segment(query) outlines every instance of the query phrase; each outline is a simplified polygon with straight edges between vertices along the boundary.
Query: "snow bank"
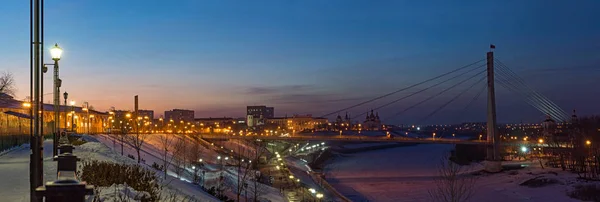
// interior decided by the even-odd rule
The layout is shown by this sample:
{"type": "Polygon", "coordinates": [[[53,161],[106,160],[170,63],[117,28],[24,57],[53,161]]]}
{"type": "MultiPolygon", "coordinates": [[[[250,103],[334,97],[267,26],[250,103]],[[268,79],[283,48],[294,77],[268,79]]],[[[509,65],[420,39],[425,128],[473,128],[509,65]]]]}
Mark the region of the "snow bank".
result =
{"type": "Polygon", "coordinates": [[[99,191],[98,195],[101,201],[106,202],[115,202],[124,201],[121,199],[129,199],[126,201],[140,201],[141,199],[142,198],[151,196],[146,192],[140,192],[130,187],[125,184],[113,184],[112,186],[108,187],[99,188],[98,191],[99,191]]]}

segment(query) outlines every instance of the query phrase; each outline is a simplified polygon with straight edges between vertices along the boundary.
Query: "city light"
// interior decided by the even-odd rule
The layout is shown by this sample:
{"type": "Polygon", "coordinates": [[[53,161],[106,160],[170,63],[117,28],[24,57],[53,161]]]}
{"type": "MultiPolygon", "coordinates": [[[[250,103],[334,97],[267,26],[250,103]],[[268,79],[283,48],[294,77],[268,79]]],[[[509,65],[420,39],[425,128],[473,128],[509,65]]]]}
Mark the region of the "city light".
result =
{"type": "Polygon", "coordinates": [[[77,103],[73,100],[71,102],[70,100],[70,105],[73,106],[77,103]]]}
{"type": "Polygon", "coordinates": [[[294,176],[292,175],[289,176],[290,179],[294,179],[294,176]]]}
{"type": "Polygon", "coordinates": [[[317,196],[316,197],[320,199],[323,198],[323,194],[319,193],[315,195],[317,196]]]}
{"type": "Polygon", "coordinates": [[[528,147],[522,146],[521,149],[522,152],[527,152],[528,149],[526,148],[528,147]]]}
{"type": "Polygon", "coordinates": [[[586,145],[591,145],[591,141],[590,140],[586,140],[586,145]]]}
{"type": "Polygon", "coordinates": [[[312,188],[310,188],[309,191],[310,192],[313,194],[317,193],[316,192],[316,190],[312,188]]]}
{"type": "Polygon", "coordinates": [[[543,139],[539,139],[538,142],[540,143],[544,143],[544,140],[543,139]]]}
{"type": "Polygon", "coordinates": [[[200,162],[201,162],[204,160],[202,159],[197,160],[200,162]]]}

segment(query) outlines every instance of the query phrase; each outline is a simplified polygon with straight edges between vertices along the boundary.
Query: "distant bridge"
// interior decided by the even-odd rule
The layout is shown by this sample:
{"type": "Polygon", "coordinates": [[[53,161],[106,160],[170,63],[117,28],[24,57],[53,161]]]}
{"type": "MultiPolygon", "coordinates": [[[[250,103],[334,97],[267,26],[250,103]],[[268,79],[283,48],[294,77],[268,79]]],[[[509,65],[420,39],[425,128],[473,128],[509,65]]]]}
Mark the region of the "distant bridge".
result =
{"type": "Polygon", "coordinates": [[[284,136],[271,135],[265,136],[255,135],[243,136],[245,135],[205,134],[199,134],[199,137],[205,139],[239,139],[256,140],[256,139],[267,140],[300,141],[331,141],[354,142],[392,142],[415,143],[442,144],[456,144],[479,145],[487,145],[492,144],[485,140],[465,140],[450,138],[419,138],[397,137],[390,138],[383,136],[379,137],[350,135],[306,135],[284,136]]]}

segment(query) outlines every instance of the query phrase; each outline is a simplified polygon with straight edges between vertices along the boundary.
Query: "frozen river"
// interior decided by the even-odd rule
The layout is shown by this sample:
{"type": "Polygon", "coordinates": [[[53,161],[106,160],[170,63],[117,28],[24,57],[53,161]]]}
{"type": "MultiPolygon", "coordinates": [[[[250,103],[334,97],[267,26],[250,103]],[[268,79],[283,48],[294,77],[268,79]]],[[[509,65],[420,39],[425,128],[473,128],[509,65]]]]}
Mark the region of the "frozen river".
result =
{"type": "MultiPolygon", "coordinates": [[[[345,154],[330,161],[325,168],[326,180],[342,194],[354,201],[431,201],[428,191],[435,187],[434,179],[437,175],[437,168],[442,158],[447,156],[453,145],[446,145],[425,144],[419,145],[393,148],[349,154],[345,154]]],[[[566,196],[567,185],[554,185],[538,188],[527,188],[518,184],[537,175],[546,175],[550,171],[556,172],[559,176],[553,176],[565,184],[569,184],[575,178],[573,174],[555,169],[541,169],[530,162],[532,166],[518,171],[518,174],[511,175],[506,172],[491,175],[487,174],[478,177],[475,187],[475,193],[471,201],[576,201],[566,196]]],[[[475,170],[482,168],[481,164],[476,164],[470,169],[475,170]]]]}

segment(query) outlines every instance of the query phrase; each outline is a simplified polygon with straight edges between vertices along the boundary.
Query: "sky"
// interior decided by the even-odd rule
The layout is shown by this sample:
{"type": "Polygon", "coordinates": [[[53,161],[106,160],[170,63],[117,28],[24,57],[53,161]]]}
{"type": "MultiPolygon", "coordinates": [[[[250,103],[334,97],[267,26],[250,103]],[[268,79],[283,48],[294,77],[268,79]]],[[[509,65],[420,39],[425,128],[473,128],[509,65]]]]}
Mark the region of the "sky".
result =
{"type": "MultiPolygon", "coordinates": [[[[247,105],[266,105],[275,107],[276,116],[299,114],[322,115],[402,88],[485,58],[490,44],[496,44],[495,57],[519,74],[532,88],[548,97],[568,112],[576,108],[581,115],[600,114],[600,92],[597,79],[600,74],[600,2],[593,0],[569,1],[519,0],[497,1],[443,1],[281,0],[238,1],[226,0],[102,0],[59,1],[50,0],[45,2],[45,50],[56,42],[65,50],[60,63],[60,76],[63,81],[62,92],[67,91],[70,99],[80,103],[86,101],[99,110],[107,110],[112,106],[118,109],[133,109],[133,95],[140,95],[140,108],[153,109],[157,116],[170,109],[179,108],[196,110],[196,117],[243,117],[247,105]]],[[[393,115],[454,84],[449,82],[378,110],[385,122],[397,124],[453,123],[485,120],[485,93],[469,105],[485,81],[469,90],[433,116],[426,118],[428,114],[469,86],[470,81],[397,116],[393,115]]],[[[4,58],[0,70],[13,72],[17,83],[17,99],[24,99],[29,93],[29,6],[26,0],[4,0],[0,10],[0,53],[4,58]]],[[[539,122],[546,116],[528,105],[519,96],[497,86],[498,121],[503,122],[539,122]]],[[[352,117],[427,87],[419,86],[348,111],[352,117]]],[[[51,74],[46,74],[46,91],[51,93],[51,74]]],[[[45,101],[52,102],[50,93],[45,101]]]]}

